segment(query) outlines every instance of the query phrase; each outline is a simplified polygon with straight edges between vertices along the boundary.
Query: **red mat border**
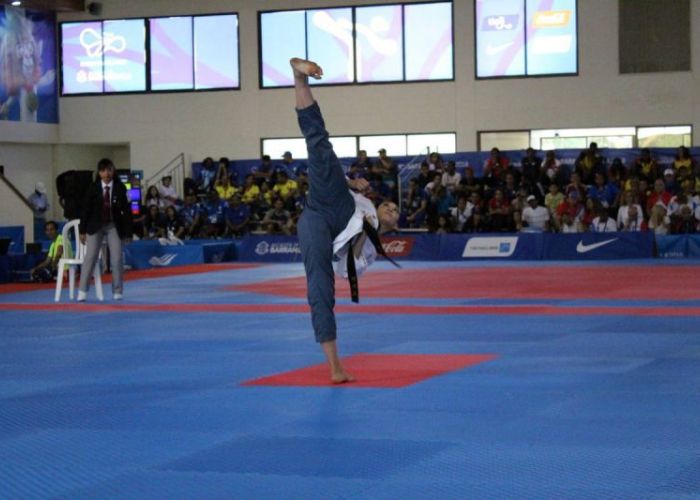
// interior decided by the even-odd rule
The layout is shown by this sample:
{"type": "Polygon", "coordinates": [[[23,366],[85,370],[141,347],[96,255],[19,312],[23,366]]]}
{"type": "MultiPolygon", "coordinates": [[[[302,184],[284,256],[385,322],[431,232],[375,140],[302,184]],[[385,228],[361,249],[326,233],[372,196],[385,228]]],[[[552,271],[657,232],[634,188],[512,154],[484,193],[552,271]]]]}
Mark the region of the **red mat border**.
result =
{"type": "Polygon", "coordinates": [[[328,366],[323,363],[242,382],[240,385],[247,387],[318,387],[395,389],[417,384],[431,378],[478,365],[500,357],[496,354],[398,354],[373,353],[358,353],[342,360],[345,369],[357,379],[346,384],[333,384],[329,379],[328,366]]]}

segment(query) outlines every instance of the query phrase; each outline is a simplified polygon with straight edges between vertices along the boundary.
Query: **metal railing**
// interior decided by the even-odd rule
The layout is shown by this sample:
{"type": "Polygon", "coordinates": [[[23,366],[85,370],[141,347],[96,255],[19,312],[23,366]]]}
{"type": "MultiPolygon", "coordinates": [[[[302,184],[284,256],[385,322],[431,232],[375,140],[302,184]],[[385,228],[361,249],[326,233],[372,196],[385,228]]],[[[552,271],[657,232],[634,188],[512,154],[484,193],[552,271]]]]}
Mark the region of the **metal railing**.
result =
{"type": "Polygon", "coordinates": [[[186,177],[185,153],[180,153],[160,169],[152,176],[145,180],[144,185],[144,192],[147,192],[150,185],[157,185],[160,180],[165,176],[172,176],[172,186],[174,186],[177,192],[179,198],[183,198],[184,192],[184,181],[186,177]]]}

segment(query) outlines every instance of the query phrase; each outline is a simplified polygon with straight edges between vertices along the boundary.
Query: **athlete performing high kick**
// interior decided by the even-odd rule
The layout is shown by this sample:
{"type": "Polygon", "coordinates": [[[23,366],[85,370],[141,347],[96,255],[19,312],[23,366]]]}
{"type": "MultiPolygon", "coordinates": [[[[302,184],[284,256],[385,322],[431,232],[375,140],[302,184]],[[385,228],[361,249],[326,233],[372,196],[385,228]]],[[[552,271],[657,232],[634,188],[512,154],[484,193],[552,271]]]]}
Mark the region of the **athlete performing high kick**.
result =
{"type": "Polygon", "coordinates": [[[334,271],[350,280],[353,301],[357,302],[357,277],[376,260],[378,253],[385,256],[377,235],[395,229],[399,218],[398,206],[391,202],[384,202],[375,209],[371,201],[360,194],[369,190],[369,183],[363,179],[352,180],[345,177],[342,167],[332,148],[320,109],[313,97],[307,78],[322,79],[323,72],[320,66],[308,60],[294,58],[290,60],[293,71],[298,122],[307,144],[309,172],[309,189],[304,210],[298,224],[298,235],[307,278],[307,291],[316,341],[320,343],[329,365],[332,383],[346,383],[355,379],[343,369],[338,355],[336,341],[336,323],[334,314],[335,296],[334,271]]]}

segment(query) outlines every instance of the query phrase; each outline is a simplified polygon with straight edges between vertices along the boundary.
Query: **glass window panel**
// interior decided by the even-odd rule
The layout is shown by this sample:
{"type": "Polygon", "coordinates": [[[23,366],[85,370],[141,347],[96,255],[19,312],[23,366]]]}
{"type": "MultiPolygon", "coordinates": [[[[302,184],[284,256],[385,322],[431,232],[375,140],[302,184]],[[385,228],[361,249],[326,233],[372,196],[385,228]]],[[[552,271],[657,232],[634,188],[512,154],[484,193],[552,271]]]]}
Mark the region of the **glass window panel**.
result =
{"type": "Polygon", "coordinates": [[[102,35],[104,74],[104,92],[146,91],[145,58],[145,25],[143,19],[132,19],[130,20],[113,20],[104,21],[102,35]]]}
{"type": "Polygon", "coordinates": [[[329,139],[333,147],[335,153],[337,157],[342,158],[351,158],[356,156],[357,152],[357,138],[353,136],[348,137],[330,137],[329,139]]]}
{"type": "Polygon", "coordinates": [[[199,89],[239,87],[238,38],[238,15],[218,15],[216,16],[199,16],[194,18],[194,40],[195,88],[199,89]]]}
{"type": "Polygon", "coordinates": [[[587,138],[583,137],[545,137],[541,139],[540,146],[536,147],[536,149],[546,150],[567,149],[584,149],[588,147],[588,143],[587,138]]]}
{"type": "Polygon", "coordinates": [[[263,139],[262,143],[263,155],[268,155],[273,159],[281,159],[285,151],[288,151],[292,153],[293,158],[300,159],[306,159],[308,156],[305,141],[303,138],[284,138],[282,139],[263,139]]]}
{"type": "Polygon", "coordinates": [[[289,60],[293,57],[306,57],[305,11],[289,11],[285,12],[262,13],[260,17],[262,63],[262,84],[264,88],[269,87],[292,86],[293,82],[292,73],[289,66],[289,60]]]}
{"type": "Polygon", "coordinates": [[[103,92],[102,33],[102,22],[97,21],[93,22],[64,23],[61,25],[62,41],[62,94],[99,93],[103,92]]]}
{"type": "Polygon", "coordinates": [[[351,8],[311,10],[306,11],[307,21],[308,58],[319,62],[323,69],[324,73],[323,79],[319,80],[310,79],[310,83],[316,84],[348,83],[354,81],[354,54],[352,12],[351,8]]]}
{"type": "Polygon", "coordinates": [[[571,74],[577,72],[577,35],[576,0],[552,0],[546,3],[539,0],[527,0],[526,4],[527,20],[527,75],[562,74],[571,74]]]}
{"type": "Polygon", "coordinates": [[[479,132],[479,143],[480,151],[489,151],[495,147],[501,150],[513,150],[526,149],[530,144],[530,135],[528,131],[499,131],[495,132],[479,132]]]}
{"type": "Polygon", "coordinates": [[[677,147],[682,145],[687,147],[691,147],[692,127],[688,126],[670,126],[668,127],[639,127],[637,131],[637,137],[638,147],[677,147]]]}
{"type": "Polygon", "coordinates": [[[453,47],[452,24],[452,2],[445,3],[413,4],[404,5],[405,25],[405,50],[406,80],[430,80],[453,79],[453,47]]]}
{"type": "Polygon", "coordinates": [[[378,151],[383,148],[387,150],[387,155],[392,156],[407,156],[406,139],[406,135],[384,135],[382,136],[361,136],[359,139],[359,149],[367,151],[368,156],[373,157],[378,156],[378,151]]]}
{"type": "Polygon", "coordinates": [[[477,78],[509,76],[525,75],[525,61],[524,4],[523,0],[476,0],[475,28],[476,36],[476,72],[477,78]]]}
{"type": "Polygon", "coordinates": [[[634,135],[627,135],[615,136],[609,135],[611,136],[591,136],[587,137],[587,142],[589,146],[591,142],[596,142],[599,148],[634,148],[634,135]]]}
{"type": "Polygon", "coordinates": [[[150,48],[151,64],[151,90],[176,90],[193,88],[192,17],[171,17],[150,19],[151,44],[150,48]]]}
{"type": "Polygon", "coordinates": [[[436,152],[444,154],[456,153],[456,133],[445,133],[443,134],[413,134],[407,136],[407,155],[411,156],[416,155],[428,154],[432,152],[436,152]]]}
{"type": "Polygon", "coordinates": [[[355,26],[357,54],[357,82],[396,81],[403,80],[402,13],[401,5],[390,5],[388,6],[364,7],[356,7],[356,22],[355,26]]]}

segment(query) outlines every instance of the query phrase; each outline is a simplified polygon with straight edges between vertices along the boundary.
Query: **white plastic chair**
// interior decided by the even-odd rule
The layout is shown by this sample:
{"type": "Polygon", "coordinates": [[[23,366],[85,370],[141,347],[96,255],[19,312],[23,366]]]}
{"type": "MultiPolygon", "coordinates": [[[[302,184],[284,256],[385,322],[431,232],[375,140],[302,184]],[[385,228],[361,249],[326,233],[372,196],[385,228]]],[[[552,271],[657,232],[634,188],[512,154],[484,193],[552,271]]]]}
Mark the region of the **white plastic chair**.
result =
{"type": "MultiPolygon", "coordinates": [[[[75,276],[77,267],[83,264],[86,253],[86,245],[80,241],[79,228],[80,219],[76,219],[68,222],[64,227],[62,232],[62,236],[64,244],[64,256],[59,260],[55,296],[55,302],[59,302],[63,283],[64,270],[67,268],[69,273],[69,299],[74,300],[75,282],[75,276]],[[74,257],[67,257],[66,245],[76,249],[74,257]]],[[[101,267],[102,253],[101,250],[93,272],[96,294],[99,301],[103,301],[104,299],[101,276],[101,267]]]]}

